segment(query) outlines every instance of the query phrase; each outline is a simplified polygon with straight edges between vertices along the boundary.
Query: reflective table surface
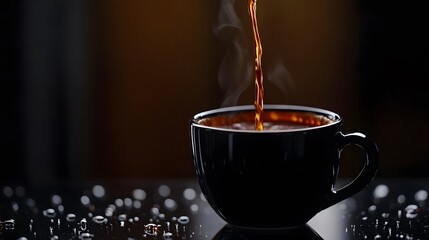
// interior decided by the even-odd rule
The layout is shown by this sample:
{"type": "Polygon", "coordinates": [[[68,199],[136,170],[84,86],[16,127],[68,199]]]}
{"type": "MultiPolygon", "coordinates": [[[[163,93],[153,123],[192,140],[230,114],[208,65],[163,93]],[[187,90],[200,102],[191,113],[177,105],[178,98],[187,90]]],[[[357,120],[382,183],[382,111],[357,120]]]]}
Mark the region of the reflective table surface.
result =
{"type": "MultiPolygon", "coordinates": [[[[384,179],[376,178],[368,187],[359,193],[319,213],[303,227],[287,231],[255,231],[234,229],[224,222],[211,208],[201,193],[197,182],[193,179],[120,180],[116,181],[97,180],[77,186],[55,186],[35,187],[9,184],[0,186],[0,239],[173,239],[327,239],[331,240],[362,239],[429,239],[429,214],[428,203],[429,179],[384,179]]],[[[349,180],[343,179],[339,181],[340,186],[346,184],[349,180]]]]}

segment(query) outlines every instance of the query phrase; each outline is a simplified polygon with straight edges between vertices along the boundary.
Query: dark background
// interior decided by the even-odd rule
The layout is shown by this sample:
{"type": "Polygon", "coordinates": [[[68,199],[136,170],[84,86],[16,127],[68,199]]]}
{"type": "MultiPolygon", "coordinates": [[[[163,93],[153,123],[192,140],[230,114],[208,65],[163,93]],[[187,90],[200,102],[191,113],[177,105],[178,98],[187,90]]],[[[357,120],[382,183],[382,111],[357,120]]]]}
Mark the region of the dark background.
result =
{"type": "MultiPolygon", "coordinates": [[[[59,181],[79,181],[89,178],[118,178],[193,177],[188,121],[191,116],[197,112],[221,106],[226,96],[218,81],[219,67],[228,50],[228,40],[240,36],[241,49],[249,58],[252,49],[246,5],[247,1],[148,1],[20,0],[0,1],[0,182],[29,182],[37,184],[59,181]],[[242,25],[242,29],[227,28],[223,35],[215,35],[220,6],[233,6],[242,25]]],[[[282,66],[279,77],[267,77],[265,88],[265,103],[299,104],[331,109],[344,117],[344,132],[361,131],[377,143],[380,151],[380,177],[429,177],[429,149],[427,145],[429,110],[426,83],[429,78],[429,64],[427,28],[428,16],[422,3],[415,1],[393,3],[389,1],[292,1],[260,0],[258,4],[258,19],[263,48],[263,69],[267,75],[275,72],[275,66],[282,66]]],[[[340,174],[347,177],[355,176],[360,169],[359,150],[352,148],[344,152],[340,174]]],[[[236,104],[252,104],[254,87],[249,81],[236,104]]]]}

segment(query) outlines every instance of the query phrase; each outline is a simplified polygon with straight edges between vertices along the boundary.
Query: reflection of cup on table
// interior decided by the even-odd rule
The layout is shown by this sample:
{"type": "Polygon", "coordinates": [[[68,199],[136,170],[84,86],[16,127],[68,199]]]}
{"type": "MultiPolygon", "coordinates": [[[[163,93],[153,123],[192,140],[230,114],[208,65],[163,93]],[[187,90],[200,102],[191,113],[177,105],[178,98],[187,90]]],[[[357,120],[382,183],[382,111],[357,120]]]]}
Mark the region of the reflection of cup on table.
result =
{"type": "Polygon", "coordinates": [[[254,107],[249,105],[215,109],[197,114],[191,119],[191,133],[193,160],[197,176],[201,189],[209,203],[219,216],[232,226],[248,228],[278,229],[303,226],[319,212],[349,197],[365,188],[376,175],[378,168],[378,150],[376,144],[360,133],[341,133],[342,119],[338,114],[327,110],[303,106],[281,105],[264,105],[264,131],[254,130],[254,107]],[[339,162],[342,150],[349,144],[360,146],[366,153],[363,170],[353,181],[339,190],[334,190],[339,168],[339,162]]]}

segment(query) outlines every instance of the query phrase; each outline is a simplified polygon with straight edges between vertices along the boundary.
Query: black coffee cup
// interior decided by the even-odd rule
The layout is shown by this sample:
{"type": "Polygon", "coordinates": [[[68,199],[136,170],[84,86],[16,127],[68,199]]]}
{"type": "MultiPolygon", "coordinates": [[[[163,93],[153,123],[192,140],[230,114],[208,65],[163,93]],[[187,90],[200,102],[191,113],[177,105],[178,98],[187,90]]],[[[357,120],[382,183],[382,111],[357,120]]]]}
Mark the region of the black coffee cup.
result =
{"type": "Polygon", "coordinates": [[[374,178],[378,170],[378,147],[361,132],[343,134],[341,130],[343,120],[339,115],[331,111],[313,107],[289,105],[265,105],[263,114],[264,130],[253,130],[255,111],[253,106],[247,105],[215,109],[196,114],[190,121],[192,155],[197,177],[200,187],[208,202],[218,215],[233,227],[256,229],[285,229],[304,226],[311,218],[321,211],[353,195],[365,188],[374,178]],[[339,168],[339,162],[342,150],[349,144],[360,146],[366,154],[363,167],[359,175],[347,185],[338,190],[334,190],[339,168]]]}

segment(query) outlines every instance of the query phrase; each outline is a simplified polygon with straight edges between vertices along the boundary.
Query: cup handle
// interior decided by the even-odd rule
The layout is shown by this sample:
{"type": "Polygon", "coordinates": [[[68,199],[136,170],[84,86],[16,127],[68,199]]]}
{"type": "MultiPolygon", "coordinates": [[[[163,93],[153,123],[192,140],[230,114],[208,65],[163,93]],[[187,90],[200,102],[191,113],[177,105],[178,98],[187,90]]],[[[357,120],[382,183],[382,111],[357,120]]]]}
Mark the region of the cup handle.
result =
{"type": "Polygon", "coordinates": [[[373,180],[376,175],[378,171],[378,158],[379,158],[377,145],[366,137],[364,134],[356,132],[355,133],[344,134],[340,132],[337,134],[338,140],[340,153],[346,146],[350,144],[360,146],[366,153],[366,158],[365,163],[362,169],[357,177],[352,181],[345,186],[340,189],[336,191],[332,189],[331,193],[323,209],[327,208],[357,193],[362,190],[373,180]]]}

